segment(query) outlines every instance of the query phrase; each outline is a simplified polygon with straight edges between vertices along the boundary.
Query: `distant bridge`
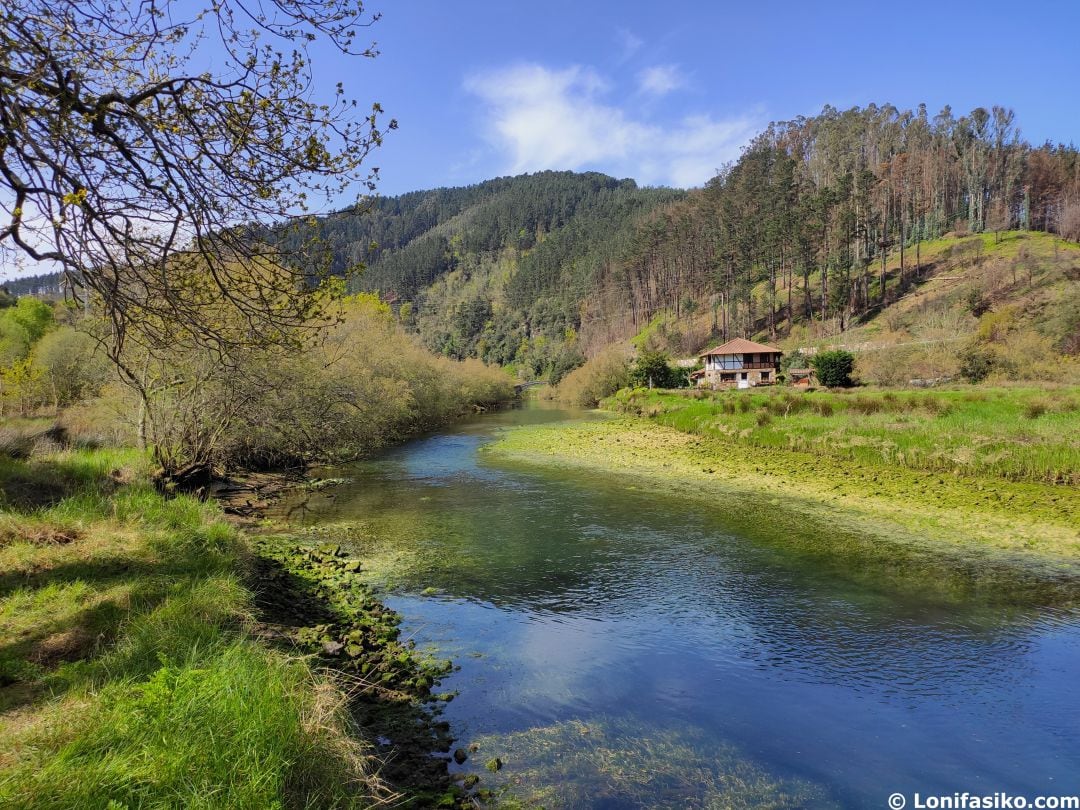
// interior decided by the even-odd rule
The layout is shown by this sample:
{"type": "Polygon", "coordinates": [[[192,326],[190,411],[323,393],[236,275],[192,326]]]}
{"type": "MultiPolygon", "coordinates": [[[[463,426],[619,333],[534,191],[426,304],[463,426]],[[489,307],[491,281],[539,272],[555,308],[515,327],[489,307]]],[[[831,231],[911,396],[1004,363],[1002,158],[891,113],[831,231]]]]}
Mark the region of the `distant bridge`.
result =
{"type": "Polygon", "coordinates": [[[547,385],[547,382],[542,380],[534,380],[516,384],[515,389],[516,394],[520,394],[524,391],[531,388],[540,386],[547,385]]]}

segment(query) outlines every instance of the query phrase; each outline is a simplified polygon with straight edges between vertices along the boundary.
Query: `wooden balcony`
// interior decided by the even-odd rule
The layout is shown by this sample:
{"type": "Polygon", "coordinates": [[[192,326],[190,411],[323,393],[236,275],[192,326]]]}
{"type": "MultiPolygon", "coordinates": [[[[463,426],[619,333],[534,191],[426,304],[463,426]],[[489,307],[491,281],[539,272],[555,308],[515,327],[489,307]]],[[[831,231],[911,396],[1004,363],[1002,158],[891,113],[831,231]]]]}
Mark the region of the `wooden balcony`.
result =
{"type": "Polygon", "coordinates": [[[732,371],[759,370],[773,370],[779,367],[779,363],[769,363],[756,362],[752,363],[743,363],[739,365],[715,365],[706,365],[705,371],[721,371],[725,372],[732,371]]]}

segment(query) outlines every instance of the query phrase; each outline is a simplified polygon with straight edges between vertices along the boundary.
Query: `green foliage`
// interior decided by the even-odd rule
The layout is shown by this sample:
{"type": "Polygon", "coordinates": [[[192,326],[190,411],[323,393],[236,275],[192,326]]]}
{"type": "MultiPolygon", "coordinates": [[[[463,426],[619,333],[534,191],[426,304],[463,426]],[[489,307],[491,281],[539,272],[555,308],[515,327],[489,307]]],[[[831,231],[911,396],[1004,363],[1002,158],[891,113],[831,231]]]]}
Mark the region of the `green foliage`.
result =
{"type": "Polygon", "coordinates": [[[34,348],[33,360],[40,372],[41,396],[51,400],[54,407],[61,408],[95,396],[112,373],[112,366],[99,348],[97,341],[90,335],[67,326],[63,326],[46,334],[34,348]]]}
{"type": "Polygon", "coordinates": [[[612,346],[587,361],[581,366],[568,374],[553,391],[553,397],[558,400],[575,406],[593,408],[602,400],[630,384],[629,366],[624,351],[616,346],[612,346]]]}
{"type": "Polygon", "coordinates": [[[31,345],[29,334],[25,327],[14,320],[0,317],[0,367],[8,367],[23,359],[28,355],[31,345]]]}
{"type": "Polygon", "coordinates": [[[128,452],[64,453],[23,463],[0,460],[0,489],[7,497],[0,515],[0,566],[13,584],[0,597],[0,676],[6,685],[0,709],[17,700],[21,721],[0,728],[0,746],[6,752],[0,777],[0,805],[12,808],[137,806],[232,807],[364,807],[379,803],[362,749],[349,737],[344,695],[301,659],[268,648],[242,632],[255,610],[251,594],[239,583],[241,540],[211,506],[185,497],[165,500],[149,487],[144,457],[128,452]],[[132,482],[117,489],[113,469],[132,482]]]}
{"type": "Polygon", "coordinates": [[[641,350],[638,354],[631,368],[630,377],[631,384],[638,387],[673,388],[684,387],[688,384],[683,374],[669,364],[669,357],[666,352],[646,350],[641,350]]]}
{"type": "Polygon", "coordinates": [[[833,350],[819,352],[810,358],[810,363],[820,383],[828,387],[849,387],[853,384],[851,377],[855,364],[855,358],[852,353],[844,350],[833,350]]]}
{"type": "Polygon", "coordinates": [[[548,380],[552,386],[556,386],[571,372],[584,364],[587,360],[575,346],[568,346],[554,359],[548,380]]]}
{"type": "Polygon", "coordinates": [[[986,346],[976,343],[963,350],[959,356],[960,361],[959,374],[966,381],[972,383],[979,383],[984,381],[994,369],[996,360],[994,352],[986,346]]]}
{"type": "Polygon", "coordinates": [[[322,459],[344,459],[359,456],[477,409],[487,408],[513,399],[513,382],[507,374],[475,360],[462,362],[432,355],[412,341],[379,296],[363,293],[341,299],[334,305],[337,322],[301,351],[255,350],[234,354],[227,368],[194,346],[180,346],[147,366],[148,436],[163,467],[170,472],[188,464],[272,466],[322,459]]]}
{"type": "Polygon", "coordinates": [[[21,297],[15,306],[4,310],[0,314],[0,321],[17,324],[25,330],[28,339],[31,344],[35,343],[43,337],[45,333],[55,326],[55,320],[52,307],[47,303],[37,298],[31,297],[21,297]]]}
{"type": "MultiPolygon", "coordinates": [[[[633,181],[615,179],[599,173],[545,172],[493,180],[465,188],[443,188],[375,200],[363,212],[345,211],[317,221],[312,227],[332,255],[336,273],[363,262],[366,271],[351,282],[353,289],[393,293],[405,300],[402,319],[432,351],[453,358],[476,357],[498,365],[517,364],[528,377],[545,377],[572,342],[566,335],[580,325],[580,304],[593,287],[593,278],[621,255],[638,220],[657,206],[685,196],[682,192],[665,189],[639,189],[633,181]]],[[[299,244],[311,233],[291,232],[276,235],[288,245],[299,244]]],[[[569,369],[563,359],[559,377],[569,369]]]]}
{"type": "Polygon", "coordinates": [[[90,335],[67,325],[57,325],[52,306],[35,298],[22,297],[16,305],[0,311],[0,413],[29,413],[44,407],[56,409],[68,406],[81,399],[95,396],[109,375],[110,364],[96,342],[90,335]]]}
{"type": "Polygon", "coordinates": [[[967,293],[964,300],[967,310],[976,318],[980,317],[991,310],[991,304],[985,297],[982,291],[976,287],[972,287],[967,293]]]}

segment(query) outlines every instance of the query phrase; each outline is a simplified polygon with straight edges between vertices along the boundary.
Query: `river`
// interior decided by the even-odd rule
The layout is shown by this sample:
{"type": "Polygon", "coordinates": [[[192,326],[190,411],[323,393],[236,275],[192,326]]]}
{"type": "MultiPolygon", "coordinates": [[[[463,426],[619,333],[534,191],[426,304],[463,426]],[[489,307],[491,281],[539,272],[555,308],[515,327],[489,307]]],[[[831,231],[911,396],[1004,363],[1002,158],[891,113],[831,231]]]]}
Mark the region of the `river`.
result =
{"type": "Polygon", "coordinates": [[[444,710],[459,745],[480,745],[460,770],[481,773],[484,784],[550,807],[885,807],[888,796],[973,794],[1074,795],[1080,792],[1080,612],[941,586],[931,570],[909,575],[877,559],[825,564],[784,542],[792,517],[747,536],[706,503],[651,491],[622,477],[513,465],[478,451],[501,430],[514,425],[598,416],[535,406],[476,419],[335,472],[352,482],[313,495],[291,513],[296,526],[321,527],[369,561],[370,574],[388,586],[387,602],[403,616],[403,633],[461,667],[439,687],[460,693],[444,710]],[[497,755],[505,765],[493,775],[482,764],[497,755]]]}

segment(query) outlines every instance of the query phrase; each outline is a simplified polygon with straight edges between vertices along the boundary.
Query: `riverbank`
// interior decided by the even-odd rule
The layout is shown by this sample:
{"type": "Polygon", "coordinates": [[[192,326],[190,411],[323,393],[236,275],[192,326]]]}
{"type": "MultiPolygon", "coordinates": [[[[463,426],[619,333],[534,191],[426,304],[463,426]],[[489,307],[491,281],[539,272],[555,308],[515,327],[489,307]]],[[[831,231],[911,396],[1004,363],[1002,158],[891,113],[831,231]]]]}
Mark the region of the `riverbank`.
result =
{"type": "MultiPolygon", "coordinates": [[[[351,577],[360,563],[315,549],[291,550],[288,542],[255,543],[226,522],[218,505],[183,496],[167,499],[153,489],[147,458],[134,451],[62,451],[25,460],[0,458],[0,753],[0,804],[6,807],[86,807],[163,805],[193,807],[362,807],[401,798],[384,764],[379,735],[417,721],[445,665],[423,660],[397,635],[397,617],[351,577]]],[[[422,803],[453,802],[448,776],[434,778],[440,764],[428,754],[444,744],[432,738],[422,756],[434,765],[416,775],[428,781],[409,795],[422,803]]]]}
{"type": "Polygon", "coordinates": [[[689,390],[677,391],[623,390],[605,402],[609,409],[642,417],[687,433],[717,438],[767,451],[798,450],[885,469],[903,468],[1005,480],[1080,486],[1080,389],[1074,386],[1046,387],[960,387],[953,389],[915,390],[851,389],[800,391],[782,387],[721,391],[689,390]]]}
{"type": "Polygon", "coordinates": [[[624,478],[628,488],[684,497],[689,508],[707,508],[721,515],[741,535],[800,548],[810,555],[839,558],[859,555],[869,561],[894,567],[898,576],[922,582],[931,573],[949,587],[974,588],[1001,598],[1037,598],[1073,602],[1080,593],[1080,492],[1071,487],[871,465],[802,450],[764,449],[724,438],[698,435],[625,415],[602,421],[513,428],[482,450],[489,463],[555,466],[570,471],[614,473],[624,478]]]}

